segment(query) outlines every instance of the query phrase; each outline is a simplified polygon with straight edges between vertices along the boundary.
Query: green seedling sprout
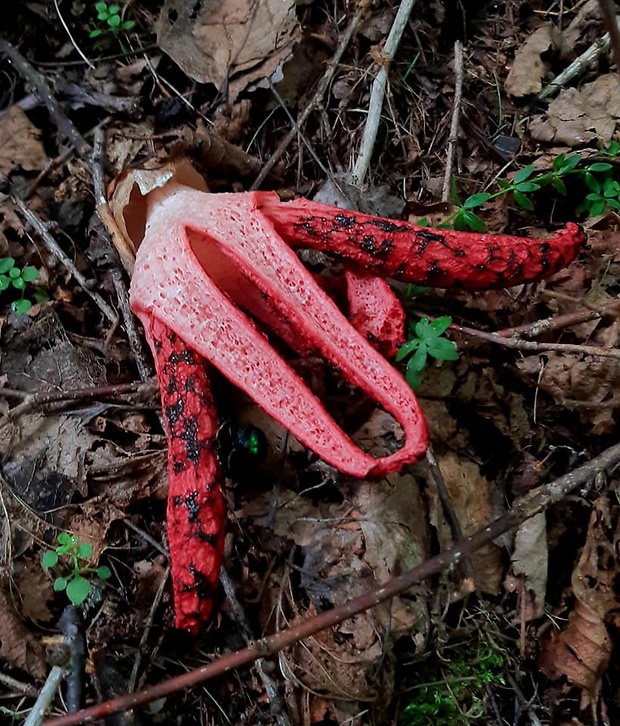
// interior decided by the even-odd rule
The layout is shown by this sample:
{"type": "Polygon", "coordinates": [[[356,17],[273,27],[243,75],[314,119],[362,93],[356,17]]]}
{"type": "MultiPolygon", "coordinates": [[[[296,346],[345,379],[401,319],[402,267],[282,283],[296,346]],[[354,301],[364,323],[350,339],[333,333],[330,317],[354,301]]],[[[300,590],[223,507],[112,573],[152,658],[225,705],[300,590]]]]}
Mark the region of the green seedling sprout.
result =
{"type": "Polygon", "coordinates": [[[22,268],[16,266],[15,259],[11,257],[0,258],[0,293],[12,289],[16,290],[20,292],[20,297],[11,303],[11,307],[16,313],[21,315],[27,313],[33,305],[25,296],[28,284],[36,281],[40,277],[37,268],[30,266],[26,266],[22,268]]]}
{"type": "Polygon", "coordinates": [[[42,567],[47,570],[57,566],[62,558],[69,561],[69,574],[57,577],[54,581],[54,590],[58,592],[65,591],[68,598],[75,606],[83,603],[90,593],[93,576],[105,581],[111,577],[111,571],[106,565],[95,568],[85,567],[80,561],[89,559],[92,555],[93,550],[91,545],[87,543],[80,543],[77,537],[64,532],[60,532],[57,539],[58,544],[56,548],[45,553],[42,559],[42,567]]]}
{"type": "Polygon", "coordinates": [[[109,4],[103,0],[98,1],[94,6],[97,13],[97,20],[101,22],[102,27],[96,28],[89,33],[89,38],[94,39],[107,35],[117,38],[120,33],[130,31],[135,25],[135,21],[122,19],[120,6],[115,4],[109,4]]]}
{"type": "MultiPolygon", "coordinates": [[[[561,197],[567,194],[566,179],[572,178],[583,184],[586,193],[576,210],[577,214],[584,214],[588,217],[595,217],[612,210],[620,211],[620,184],[614,177],[614,164],[602,160],[585,165],[581,154],[568,154],[560,154],[554,159],[551,171],[537,172],[533,163],[519,170],[511,181],[497,180],[499,190],[495,192],[482,192],[471,195],[461,203],[458,198],[458,193],[454,186],[452,196],[458,206],[457,210],[438,226],[445,228],[453,228],[460,231],[471,230],[478,232],[486,232],[486,224],[476,211],[492,200],[510,193],[516,205],[526,211],[531,211],[535,208],[531,195],[551,185],[561,197]]],[[[620,157],[620,143],[614,140],[600,154],[614,159],[620,157]]]]}
{"type": "Polygon", "coordinates": [[[443,335],[452,322],[451,316],[441,316],[431,322],[428,318],[424,318],[417,322],[409,324],[410,337],[400,348],[396,356],[396,361],[401,362],[408,358],[405,373],[405,377],[410,386],[414,389],[418,388],[422,379],[422,373],[427,364],[429,356],[438,360],[458,360],[458,354],[455,343],[443,337],[443,335]]]}

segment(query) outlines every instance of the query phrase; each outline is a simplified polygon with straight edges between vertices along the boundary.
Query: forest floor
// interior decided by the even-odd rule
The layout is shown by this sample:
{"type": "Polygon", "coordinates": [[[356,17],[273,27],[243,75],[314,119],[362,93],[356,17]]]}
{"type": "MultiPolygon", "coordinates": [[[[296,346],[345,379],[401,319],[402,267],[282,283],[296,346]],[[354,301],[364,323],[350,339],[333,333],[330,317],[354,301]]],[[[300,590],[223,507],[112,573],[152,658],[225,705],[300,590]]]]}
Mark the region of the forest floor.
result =
{"type": "MultiPolygon", "coordinates": [[[[620,284],[620,95],[613,53],[601,43],[606,27],[597,1],[482,2],[427,0],[412,3],[271,0],[74,2],[37,0],[6,5],[0,47],[0,449],[0,722],[83,723],[82,708],[152,687],[137,709],[119,713],[108,723],[450,726],[472,724],[620,724],[620,508],[618,497],[620,378],[618,323],[620,284]],[[435,228],[473,231],[490,252],[498,234],[547,239],[574,221],[586,231],[587,242],[572,263],[544,281],[483,291],[432,288],[440,254],[418,285],[390,282],[407,313],[409,346],[392,362],[415,388],[431,437],[428,457],[376,481],[356,480],[325,463],[218,373],[210,376],[222,427],[214,444],[223,470],[228,515],[222,583],[213,594],[214,611],[197,636],[176,630],[167,545],[178,546],[166,529],[167,449],[153,367],[141,326],[128,313],[127,251],[117,224],[139,195],[136,186],[124,201],[104,196],[129,177],[137,185],[144,170],[177,169],[181,159],[189,160],[213,193],[271,190],[435,228]],[[341,615],[342,607],[402,574],[411,578],[389,600],[341,615]],[[282,648],[265,639],[332,612],[333,622],[282,648]],[[225,669],[227,656],[249,647],[250,656],[238,669],[225,669]],[[202,681],[198,667],[214,663],[213,677],[202,681]],[[383,76],[386,86],[378,101],[372,86],[383,76]],[[594,44],[589,60],[573,63],[594,44]],[[34,701],[47,692],[37,717],[34,701]]],[[[402,443],[399,425],[328,362],[280,346],[292,366],[355,441],[375,457],[388,456],[402,443]]],[[[342,279],[342,265],[317,252],[298,254],[328,289],[342,279]]],[[[535,241],[523,265],[546,264],[547,244],[535,241]]]]}

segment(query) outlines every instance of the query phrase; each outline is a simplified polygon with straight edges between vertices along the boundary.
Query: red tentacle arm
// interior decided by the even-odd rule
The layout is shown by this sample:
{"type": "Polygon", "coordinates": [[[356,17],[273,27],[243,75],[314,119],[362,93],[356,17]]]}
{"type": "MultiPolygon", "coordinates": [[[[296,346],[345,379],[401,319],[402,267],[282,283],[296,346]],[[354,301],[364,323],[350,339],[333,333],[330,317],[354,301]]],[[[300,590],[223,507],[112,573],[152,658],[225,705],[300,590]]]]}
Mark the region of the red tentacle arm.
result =
{"type": "Polygon", "coordinates": [[[162,402],[162,408],[168,439],[168,464],[169,482],[167,525],[177,628],[198,632],[201,623],[207,620],[212,610],[214,593],[218,584],[224,545],[226,507],[214,447],[217,431],[217,420],[205,367],[178,335],[153,316],[142,317],[148,341],[154,354],[162,402]]]}
{"type": "Polygon", "coordinates": [[[257,193],[256,200],[260,209],[272,222],[278,234],[290,245],[314,248],[340,256],[379,276],[436,287],[451,287],[474,290],[506,287],[547,278],[574,260],[585,241],[585,236],[578,224],[570,223],[553,237],[545,239],[532,239],[513,236],[460,232],[422,227],[413,224],[340,209],[301,198],[282,203],[276,193],[257,193]]]}
{"type": "Polygon", "coordinates": [[[371,344],[388,357],[394,357],[405,338],[405,314],[402,304],[384,279],[356,270],[345,270],[349,308],[349,320],[354,327],[371,342],[371,344]]]}
{"type": "Polygon", "coordinates": [[[275,232],[269,220],[257,210],[254,194],[207,194],[180,187],[152,205],[143,242],[138,251],[131,291],[132,308],[147,325],[155,318],[175,331],[195,353],[209,361],[309,448],[344,473],[361,478],[380,477],[422,457],[427,447],[427,430],[417,399],[400,374],[351,326],[332,300],[324,293],[294,253],[275,232]],[[346,379],[364,390],[400,422],[406,438],[401,450],[378,460],[361,451],[335,423],[308,387],[275,350],[242,309],[249,311],[268,324],[275,318],[278,326],[288,325],[288,340],[294,345],[295,337],[338,367],[346,379]]]}

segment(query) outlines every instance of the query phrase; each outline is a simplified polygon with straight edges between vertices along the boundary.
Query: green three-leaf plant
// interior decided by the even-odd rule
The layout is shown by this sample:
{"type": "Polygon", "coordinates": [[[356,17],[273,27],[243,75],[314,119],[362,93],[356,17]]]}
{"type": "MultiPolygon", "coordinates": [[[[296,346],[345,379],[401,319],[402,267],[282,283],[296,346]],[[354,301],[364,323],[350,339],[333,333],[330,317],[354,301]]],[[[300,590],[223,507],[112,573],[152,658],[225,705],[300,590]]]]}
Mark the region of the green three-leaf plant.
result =
{"type": "Polygon", "coordinates": [[[116,37],[119,33],[131,30],[135,25],[135,21],[129,20],[122,21],[120,5],[110,4],[102,0],[94,4],[97,12],[97,18],[101,23],[103,27],[92,30],[89,34],[89,38],[96,38],[106,34],[116,37]]]}
{"type": "Polygon", "coordinates": [[[42,565],[44,569],[49,569],[58,565],[62,557],[68,562],[69,574],[57,577],[54,582],[54,590],[58,592],[65,591],[70,602],[79,606],[87,598],[91,588],[91,581],[94,576],[104,581],[112,576],[109,568],[105,566],[94,568],[87,567],[80,563],[80,560],[88,560],[92,555],[92,546],[87,543],[79,543],[77,537],[62,531],[57,538],[58,544],[56,548],[45,553],[42,559],[42,565]]]}
{"type": "Polygon", "coordinates": [[[11,306],[14,311],[19,314],[25,314],[32,307],[32,303],[24,297],[28,283],[35,282],[39,277],[39,271],[34,267],[30,266],[26,266],[20,269],[15,263],[14,258],[10,257],[0,258],[0,293],[12,288],[19,291],[21,295],[19,299],[12,302],[11,306]]]}
{"type": "Polygon", "coordinates": [[[422,378],[421,374],[425,367],[430,356],[438,360],[458,360],[458,354],[455,343],[443,337],[443,335],[452,322],[451,316],[441,316],[431,322],[428,318],[424,318],[417,322],[409,324],[410,339],[400,347],[395,361],[400,362],[408,358],[406,368],[405,377],[410,386],[414,389],[420,385],[422,378]]]}

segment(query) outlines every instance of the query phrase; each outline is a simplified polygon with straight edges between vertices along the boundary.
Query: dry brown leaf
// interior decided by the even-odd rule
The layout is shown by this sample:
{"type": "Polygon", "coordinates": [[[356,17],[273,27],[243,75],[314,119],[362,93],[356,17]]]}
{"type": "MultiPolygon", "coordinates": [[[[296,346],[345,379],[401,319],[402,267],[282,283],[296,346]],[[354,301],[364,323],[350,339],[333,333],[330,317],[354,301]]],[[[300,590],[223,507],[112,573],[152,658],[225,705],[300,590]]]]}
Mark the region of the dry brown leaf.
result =
{"type": "MultiPolygon", "coordinates": [[[[620,406],[620,362],[617,358],[548,352],[548,359],[541,372],[541,363],[540,356],[531,356],[521,359],[517,363],[520,369],[538,380],[538,385],[569,409],[578,411],[582,421],[591,425],[591,432],[598,435],[610,432],[616,426],[616,413],[620,406]]],[[[618,322],[614,321],[611,325],[596,331],[589,342],[600,347],[618,348],[618,322]]]]}
{"type": "Polygon", "coordinates": [[[106,545],[106,535],[111,523],[116,520],[123,519],[125,514],[112,505],[100,499],[95,500],[91,499],[79,506],[79,512],[71,516],[66,526],[67,530],[77,536],[79,542],[92,544],[93,551],[90,560],[91,566],[97,566],[100,556],[106,545]]]}
{"type": "Polygon", "coordinates": [[[529,131],[533,139],[547,143],[556,143],[571,146],[579,146],[595,140],[606,142],[612,139],[620,113],[620,94],[618,90],[618,78],[616,74],[601,75],[594,81],[585,85],[579,89],[571,88],[565,89],[550,103],[546,116],[535,116],[530,120],[529,131]]]}
{"type": "Polygon", "coordinates": [[[294,43],[301,37],[294,0],[225,0],[219,3],[212,0],[166,0],[159,16],[157,27],[158,42],[161,49],[171,57],[191,79],[203,83],[214,83],[221,92],[227,92],[229,102],[234,103],[240,93],[252,84],[259,84],[267,79],[277,82],[281,77],[281,66],[291,55],[294,43]]]}
{"type": "Polygon", "coordinates": [[[32,124],[24,112],[18,106],[13,106],[0,115],[0,172],[6,174],[16,169],[28,171],[40,170],[48,160],[42,143],[40,130],[32,124]]]}
{"type": "Polygon", "coordinates": [[[542,90],[542,81],[547,69],[541,55],[558,46],[558,30],[551,24],[547,24],[538,28],[516,52],[514,62],[506,80],[505,87],[508,94],[515,97],[522,97],[537,94],[542,90]]]}
{"type": "Polygon", "coordinates": [[[13,579],[14,583],[14,594],[21,616],[36,623],[51,621],[53,616],[47,604],[54,600],[54,593],[51,578],[43,572],[41,562],[33,559],[24,557],[14,563],[13,579]]]}
{"type": "Polygon", "coordinates": [[[569,618],[569,624],[562,632],[556,633],[544,644],[539,661],[539,667],[546,677],[554,681],[564,676],[570,684],[583,689],[581,704],[582,708],[596,701],[600,687],[601,678],[608,665],[611,648],[611,641],[606,629],[599,616],[585,603],[578,601],[569,618]]]}
{"type": "Polygon", "coordinates": [[[0,657],[12,666],[23,670],[38,679],[44,679],[46,672],[45,650],[43,646],[33,635],[16,612],[5,591],[1,588],[0,593],[0,657]]]}
{"type": "MultiPolygon", "coordinates": [[[[480,469],[476,463],[460,458],[455,452],[449,452],[437,459],[446,487],[450,496],[453,509],[464,535],[468,535],[487,525],[494,518],[491,500],[492,494],[491,483],[480,474],[480,469]]],[[[473,554],[471,558],[477,589],[489,593],[498,593],[503,573],[503,562],[500,548],[493,542],[473,554]]],[[[453,535],[442,523],[438,530],[440,538],[446,541],[441,544],[448,547],[453,541],[453,535]]],[[[443,513],[439,514],[438,520],[437,509],[434,516],[435,522],[443,521],[443,513]]]]}
{"type": "MultiPolygon", "coordinates": [[[[374,483],[359,481],[341,486],[344,496],[342,503],[317,502],[309,497],[287,491],[280,493],[273,522],[271,516],[272,501],[270,493],[255,497],[236,513],[240,519],[253,519],[255,524],[268,526],[276,536],[293,541],[302,551],[301,585],[315,606],[322,606],[327,601],[335,605],[340,604],[424,561],[429,555],[430,546],[424,506],[415,476],[394,474],[374,483]]],[[[349,644],[362,649],[364,627],[376,639],[377,633],[408,634],[415,638],[417,633],[426,633],[428,626],[428,613],[425,597],[409,592],[407,598],[396,598],[356,621],[355,632],[345,624],[339,627],[349,644]]],[[[385,456],[397,443],[403,434],[390,415],[377,410],[354,436],[373,456],[385,456]]],[[[421,587],[416,594],[424,594],[421,587]]]]}
{"type": "MultiPolygon", "coordinates": [[[[513,574],[524,577],[525,587],[533,594],[533,610],[528,612],[528,620],[540,617],[543,613],[546,593],[548,566],[548,550],[546,522],[546,517],[543,512],[522,523],[516,532],[514,548],[511,558],[513,574]]],[[[518,613],[523,611],[517,608],[518,613]]]]}
{"type": "Polygon", "coordinates": [[[556,680],[564,676],[570,686],[577,686],[582,689],[581,708],[596,702],[601,684],[601,678],[609,662],[612,644],[605,625],[605,619],[616,606],[616,600],[614,584],[618,578],[619,568],[616,554],[620,536],[620,510],[617,506],[610,510],[607,497],[600,497],[594,504],[584,548],[571,580],[576,601],[575,608],[570,614],[568,624],[562,631],[553,633],[549,639],[543,642],[539,664],[541,670],[549,679],[556,680]]]}
{"type": "MultiPolygon", "coordinates": [[[[290,653],[280,653],[280,662],[285,679],[292,678],[301,682],[306,689],[336,698],[354,701],[373,701],[378,697],[378,693],[371,677],[376,663],[383,655],[384,645],[379,636],[380,628],[370,610],[342,623],[337,629],[323,630],[301,644],[296,644],[290,653]],[[354,635],[358,642],[351,640],[350,635],[354,635]]],[[[316,615],[316,610],[311,606],[306,616],[316,615]]]]}

